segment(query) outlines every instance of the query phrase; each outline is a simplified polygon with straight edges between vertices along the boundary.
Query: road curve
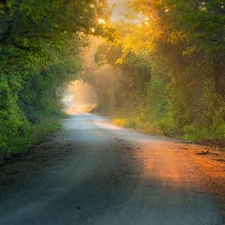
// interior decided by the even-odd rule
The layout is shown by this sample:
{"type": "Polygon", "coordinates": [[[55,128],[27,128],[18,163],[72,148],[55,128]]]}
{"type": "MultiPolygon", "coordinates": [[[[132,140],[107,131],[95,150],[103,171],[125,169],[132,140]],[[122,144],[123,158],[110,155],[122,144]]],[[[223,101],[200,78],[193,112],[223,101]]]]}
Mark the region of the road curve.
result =
{"type": "Polygon", "coordinates": [[[181,147],[181,143],[162,137],[144,134],[126,129],[122,129],[112,125],[106,118],[91,114],[76,114],[62,121],[64,129],[56,134],[58,135],[50,140],[52,148],[57,148],[61,146],[63,153],[60,158],[53,158],[49,165],[37,171],[24,181],[23,185],[12,191],[1,195],[0,202],[0,225],[219,225],[223,224],[219,209],[213,198],[204,188],[204,178],[194,162],[190,160],[190,153],[181,147]]]}

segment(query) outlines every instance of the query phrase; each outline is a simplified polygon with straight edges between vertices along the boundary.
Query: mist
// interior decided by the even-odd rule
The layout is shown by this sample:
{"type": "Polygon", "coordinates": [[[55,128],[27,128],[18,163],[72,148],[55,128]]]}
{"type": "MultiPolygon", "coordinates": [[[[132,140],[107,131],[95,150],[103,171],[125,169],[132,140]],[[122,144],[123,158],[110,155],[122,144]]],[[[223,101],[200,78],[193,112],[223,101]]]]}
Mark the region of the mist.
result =
{"type": "Polygon", "coordinates": [[[96,98],[95,94],[91,85],[85,83],[81,80],[77,81],[74,81],[68,84],[64,92],[64,96],[62,100],[63,108],[62,106],[62,111],[63,111],[67,114],[75,114],[79,113],[90,112],[96,105],[96,98]]]}

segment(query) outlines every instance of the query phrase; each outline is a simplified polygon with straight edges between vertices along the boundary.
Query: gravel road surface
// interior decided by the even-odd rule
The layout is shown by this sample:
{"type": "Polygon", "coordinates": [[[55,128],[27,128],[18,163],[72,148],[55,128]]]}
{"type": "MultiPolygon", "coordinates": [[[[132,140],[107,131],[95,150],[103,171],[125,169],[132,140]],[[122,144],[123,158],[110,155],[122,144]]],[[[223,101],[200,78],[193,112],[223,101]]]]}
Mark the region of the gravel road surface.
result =
{"type": "Polygon", "coordinates": [[[0,171],[2,183],[0,201],[0,225],[224,225],[221,209],[214,195],[205,183],[209,182],[201,168],[196,157],[204,157],[195,155],[190,149],[190,145],[159,136],[155,136],[113,126],[105,117],[84,113],[82,114],[72,115],[62,121],[64,129],[53,136],[46,142],[36,147],[31,154],[16,164],[7,166],[0,171]],[[7,179],[11,175],[11,183],[7,179]]]}

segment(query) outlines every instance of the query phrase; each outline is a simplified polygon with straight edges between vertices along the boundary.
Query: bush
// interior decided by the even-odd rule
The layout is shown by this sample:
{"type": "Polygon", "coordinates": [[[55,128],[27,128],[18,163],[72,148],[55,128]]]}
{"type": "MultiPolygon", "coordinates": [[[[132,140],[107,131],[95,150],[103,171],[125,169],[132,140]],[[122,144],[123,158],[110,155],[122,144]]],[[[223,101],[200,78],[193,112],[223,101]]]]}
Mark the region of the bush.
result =
{"type": "Polygon", "coordinates": [[[57,130],[61,129],[61,124],[55,119],[51,118],[47,118],[40,121],[40,123],[33,125],[27,121],[24,117],[10,117],[7,121],[1,113],[0,120],[0,163],[3,163],[5,158],[9,158],[13,155],[23,153],[27,151],[30,147],[34,145],[44,141],[46,136],[50,133],[57,130]]]}
{"type": "Polygon", "coordinates": [[[32,137],[32,144],[36,144],[44,141],[47,135],[51,133],[52,132],[59,130],[63,127],[62,126],[56,119],[50,118],[45,118],[38,124],[37,125],[33,125],[32,130],[33,128],[32,137]]]}

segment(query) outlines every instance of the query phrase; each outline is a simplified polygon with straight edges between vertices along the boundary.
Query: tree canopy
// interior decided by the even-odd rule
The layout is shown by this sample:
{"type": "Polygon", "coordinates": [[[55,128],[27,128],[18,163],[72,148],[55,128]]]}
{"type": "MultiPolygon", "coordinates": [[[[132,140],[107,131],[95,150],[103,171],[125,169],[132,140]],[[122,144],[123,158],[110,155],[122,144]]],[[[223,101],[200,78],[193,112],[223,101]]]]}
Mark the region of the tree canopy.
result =
{"type": "Polygon", "coordinates": [[[113,30],[107,25],[108,15],[107,3],[103,0],[90,0],[86,1],[80,0],[76,1],[54,0],[6,0],[0,2],[0,111],[0,145],[1,159],[13,153],[19,153],[32,144],[33,134],[37,129],[39,123],[48,116],[57,114],[64,85],[69,81],[77,79],[79,73],[82,69],[81,48],[87,44],[86,36],[90,34],[98,36],[102,36],[108,39],[112,39],[113,35],[113,30]],[[105,23],[100,23],[100,21],[105,21],[105,23]]]}
{"type": "Polygon", "coordinates": [[[225,46],[225,0],[208,0],[204,1],[188,0],[126,0],[130,17],[124,20],[109,22],[110,11],[105,0],[74,1],[70,0],[5,0],[0,2],[0,143],[1,160],[11,154],[17,153],[29,147],[34,141],[37,131],[43,129],[42,123],[48,116],[55,116],[59,114],[60,100],[65,84],[80,77],[94,86],[98,100],[98,109],[106,112],[116,118],[118,123],[128,127],[134,127],[173,136],[196,140],[215,138],[224,138],[225,130],[225,46]],[[84,49],[92,42],[91,50],[86,56],[86,60],[84,64],[84,49]],[[89,36],[104,37],[104,41],[95,41],[89,36]]]}
{"type": "MultiPolygon", "coordinates": [[[[183,137],[188,139],[197,140],[213,138],[224,138],[225,128],[225,107],[224,103],[225,91],[225,69],[224,65],[225,43],[225,0],[209,0],[205,1],[187,0],[176,1],[170,0],[127,0],[127,7],[133,9],[128,12],[137,12],[129,17],[137,16],[135,25],[132,20],[117,21],[114,25],[121,35],[120,40],[110,46],[106,43],[99,46],[95,57],[97,62],[102,68],[106,65],[111,65],[112,79],[105,78],[104,85],[109,85],[108,90],[101,89],[101,95],[105,97],[104,102],[110,104],[111,98],[113,103],[107,108],[110,112],[114,111],[118,118],[122,118],[137,127],[169,135],[183,137]],[[111,82],[120,73],[114,83],[111,82]]],[[[95,83],[103,82],[103,78],[97,75],[95,83]]]]}

